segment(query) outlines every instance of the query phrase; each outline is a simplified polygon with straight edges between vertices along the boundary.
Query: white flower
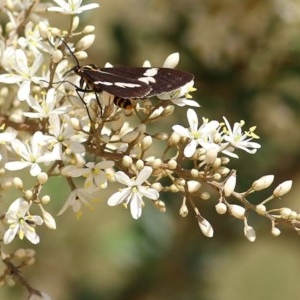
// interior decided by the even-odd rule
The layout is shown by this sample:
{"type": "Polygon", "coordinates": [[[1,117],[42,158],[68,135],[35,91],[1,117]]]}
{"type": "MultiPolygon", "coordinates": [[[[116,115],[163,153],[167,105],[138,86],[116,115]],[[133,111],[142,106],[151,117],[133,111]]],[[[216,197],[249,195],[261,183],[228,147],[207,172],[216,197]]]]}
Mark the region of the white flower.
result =
{"type": "MultiPolygon", "coordinates": [[[[248,132],[243,133],[242,130],[242,126],[245,124],[242,122],[236,122],[233,127],[232,129],[228,121],[225,117],[223,117],[226,127],[224,130],[225,131],[225,135],[223,135],[223,139],[232,147],[241,149],[249,153],[254,154],[261,146],[261,145],[255,142],[251,142],[252,138],[257,138],[259,137],[254,134],[254,129],[253,129],[248,132]]],[[[225,154],[232,157],[238,158],[237,154],[233,154],[230,148],[228,150],[227,148],[221,152],[225,154]]]]}
{"type": "Polygon", "coordinates": [[[41,118],[39,119],[47,118],[52,114],[63,114],[67,112],[69,108],[65,106],[61,106],[57,108],[55,108],[57,101],[57,95],[54,88],[50,88],[45,96],[43,94],[43,98],[40,103],[39,103],[38,99],[31,96],[28,97],[27,101],[28,105],[36,112],[24,112],[23,115],[30,118],[41,118]]]}
{"type": "Polygon", "coordinates": [[[91,208],[92,208],[91,204],[88,202],[96,201],[94,193],[91,193],[90,190],[78,188],[72,191],[69,196],[63,207],[61,209],[58,214],[59,215],[63,214],[67,209],[70,205],[71,206],[73,210],[77,215],[78,219],[82,214],[81,210],[82,204],[91,208]]]}
{"type": "Polygon", "coordinates": [[[28,98],[30,91],[31,82],[37,83],[44,78],[35,76],[35,72],[36,73],[40,67],[43,61],[43,54],[37,54],[33,63],[29,68],[28,63],[27,57],[24,51],[20,49],[13,51],[12,49],[8,49],[4,55],[3,59],[7,58],[7,63],[4,64],[4,67],[11,73],[1,74],[0,77],[0,82],[9,84],[13,84],[18,83],[20,86],[18,92],[18,98],[22,101],[28,98]]]}
{"type": "Polygon", "coordinates": [[[50,132],[53,136],[50,142],[53,147],[54,147],[53,151],[58,155],[61,160],[63,153],[63,148],[70,149],[73,153],[80,154],[85,153],[85,147],[81,143],[85,141],[88,137],[84,134],[76,134],[76,133],[69,121],[65,116],[65,120],[62,122],[57,114],[51,114],[49,117],[50,128],[50,132]]]}
{"type": "Polygon", "coordinates": [[[49,9],[46,10],[56,12],[69,15],[74,15],[82,13],[84,11],[93,9],[99,7],[99,4],[95,3],[85,5],[81,6],[82,2],[82,0],[67,0],[69,1],[61,0],[52,0],[59,6],[47,8],[49,9]]]}
{"type": "Polygon", "coordinates": [[[121,171],[115,173],[115,180],[122,184],[127,185],[127,188],[122,189],[109,197],[108,201],[108,205],[113,206],[123,203],[127,206],[130,201],[130,208],[131,214],[134,219],[141,217],[142,211],[142,207],[144,203],[142,199],[143,196],[153,200],[158,200],[159,194],[157,190],[142,185],[150,176],[152,172],[152,167],[145,166],[140,172],[135,179],[131,179],[128,175],[121,171]]]}
{"type": "Polygon", "coordinates": [[[30,174],[35,177],[41,173],[41,169],[38,163],[45,163],[54,161],[60,158],[58,156],[55,152],[48,152],[45,146],[51,137],[43,135],[41,132],[36,132],[29,141],[22,143],[20,140],[16,139],[11,142],[12,149],[22,158],[18,161],[7,162],[5,165],[5,168],[12,171],[19,170],[30,166],[30,174]]]}
{"type": "Polygon", "coordinates": [[[31,243],[36,244],[40,241],[39,237],[36,233],[34,227],[36,225],[43,225],[43,220],[40,216],[34,215],[29,215],[29,210],[30,206],[29,203],[22,198],[19,198],[13,202],[6,213],[5,218],[7,219],[7,223],[10,224],[9,229],[5,233],[3,239],[4,243],[7,244],[13,240],[17,233],[20,239],[24,239],[24,235],[31,243]]]}
{"type": "Polygon", "coordinates": [[[107,186],[107,176],[105,172],[103,170],[112,168],[114,166],[114,162],[112,161],[102,161],[98,163],[90,162],[86,163],[86,168],[79,168],[75,166],[68,166],[62,169],[62,173],[63,175],[67,175],[73,177],[78,177],[82,176],[86,177],[84,188],[88,189],[100,187],[101,188],[106,188],[107,186]]]}
{"type": "Polygon", "coordinates": [[[175,125],[172,127],[175,133],[181,136],[190,139],[184,150],[184,155],[187,157],[192,157],[195,152],[198,145],[201,145],[202,142],[207,142],[208,138],[217,131],[218,126],[220,122],[214,121],[207,122],[209,121],[204,120],[203,124],[198,128],[198,118],[196,112],[192,109],[188,109],[187,113],[187,117],[190,128],[185,128],[180,125],[175,125]]]}

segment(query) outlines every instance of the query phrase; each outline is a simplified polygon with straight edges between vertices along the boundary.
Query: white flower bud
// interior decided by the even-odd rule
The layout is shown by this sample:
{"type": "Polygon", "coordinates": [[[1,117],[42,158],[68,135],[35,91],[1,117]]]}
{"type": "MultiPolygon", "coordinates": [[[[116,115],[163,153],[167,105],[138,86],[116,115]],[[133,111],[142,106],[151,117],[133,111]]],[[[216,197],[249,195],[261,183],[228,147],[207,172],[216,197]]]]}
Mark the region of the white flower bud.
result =
{"type": "Polygon", "coordinates": [[[78,118],[72,117],[71,119],[70,117],[70,122],[72,126],[72,128],[79,131],[82,130],[81,125],[81,124],[78,118]]]}
{"type": "Polygon", "coordinates": [[[38,174],[37,179],[40,184],[45,184],[47,182],[48,178],[48,174],[44,172],[40,172],[42,173],[38,174]]]}
{"type": "Polygon", "coordinates": [[[179,63],[179,59],[180,57],[178,52],[176,52],[171,54],[166,58],[166,59],[163,65],[164,68],[175,68],[178,64],[179,63]]]}
{"type": "Polygon", "coordinates": [[[160,182],[156,182],[152,184],[151,187],[152,188],[158,191],[158,192],[162,191],[163,188],[160,182]]]}
{"type": "Polygon", "coordinates": [[[86,52],[84,51],[79,51],[75,53],[74,54],[78,60],[85,60],[88,56],[86,52]]]}
{"type": "Polygon", "coordinates": [[[231,204],[233,205],[229,205],[229,207],[228,207],[232,216],[238,219],[243,220],[245,216],[245,211],[246,211],[244,207],[240,206],[241,205],[231,204]]]}
{"type": "Polygon", "coordinates": [[[127,155],[125,155],[124,157],[123,155],[122,162],[123,166],[128,167],[130,167],[131,166],[133,162],[131,157],[127,155]]]}
{"type": "Polygon", "coordinates": [[[52,54],[52,60],[54,63],[58,63],[62,60],[63,56],[63,55],[61,50],[55,50],[52,54]]]}
{"type": "Polygon", "coordinates": [[[212,167],[216,169],[220,167],[222,163],[222,162],[221,158],[216,158],[212,165],[212,167]]]}
{"type": "Polygon", "coordinates": [[[180,137],[177,133],[173,132],[168,140],[168,145],[171,146],[177,146],[180,141],[180,137]]]}
{"type": "Polygon", "coordinates": [[[42,203],[44,204],[48,204],[51,200],[50,196],[48,195],[44,195],[41,200],[42,203]]]}
{"type": "Polygon", "coordinates": [[[226,213],[227,211],[227,206],[223,203],[219,202],[221,203],[219,203],[216,205],[215,206],[216,212],[221,215],[226,213]]]}
{"type": "Polygon", "coordinates": [[[169,189],[171,193],[172,192],[175,193],[179,192],[179,190],[177,186],[173,184],[172,184],[169,189]]]}
{"type": "Polygon", "coordinates": [[[153,169],[155,169],[160,168],[162,164],[162,160],[158,158],[156,158],[152,163],[151,165],[153,169]]]}
{"type": "Polygon", "coordinates": [[[208,237],[213,237],[214,232],[212,227],[210,223],[205,219],[204,218],[199,216],[198,219],[198,223],[201,230],[204,235],[208,237]]]}
{"type": "Polygon", "coordinates": [[[276,237],[280,235],[281,233],[281,232],[277,227],[273,227],[271,231],[271,234],[276,237]]]}
{"type": "Polygon", "coordinates": [[[43,220],[44,220],[46,226],[50,229],[56,229],[56,224],[55,220],[52,215],[42,208],[42,206],[40,206],[40,207],[42,211],[43,220]]]}
{"type": "Polygon", "coordinates": [[[137,170],[139,171],[143,169],[144,167],[144,161],[139,159],[138,161],[137,159],[136,166],[137,170]]]}
{"type": "Polygon", "coordinates": [[[78,27],[79,23],[80,20],[78,16],[75,16],[74,18],[73,16],[72,25],[71,31],[75,31],[78,27]]]}
{"type": "Polygon", "coordinates": [[[187,182],[188,192],[193,193],[197,191],[201,186],[201,185],[198,181],[192,180],[191,180],[187,182]]]}
{"type": "Polygon", "coordinates": [[[289,208],[281,208],[280,211],[281,216],[286,219],[290,219],[289,218],[292,213],[292,210],[289,208]]]}
{"type": "Polygon", "coordinates": [[[292,186],[292,180],[287,180],[289,181],[286,181],[280,184],[274,189],[273,193],[274,197],[278,197],[277,198],[282,196],[289,192],[292,186]]]}
{"type": "Polygon", "coordinates": [[[168,164],[168,168],[172,170],[176,169],[177,167],[177,161],[173,159],[170,159],[167,164],[168,164]]]}
{"type": "Polygon", "coordinates": [[[88,49],[94,42],[95,38],[95,36],[94,34],[91,34],[87,35],[80,39],[76,44],[76,49],[81,51],[84,50],[88,49]]]}
{"type": "Polygon", "coordinates": [[[42,39],[46,40],[48,37],[48,26],[44,21],[43,23],[42,21],[38,23],[38,27],[39,33],[42,38],[42,39]]]}
{"type": "Polygon", "coordinates": [[[199,175],[199,171],[196,169],[191,169],[191,171],[190,172],[192,177],[198,177],[199,175]]]}
{"type": "Polygon", "coordinates": [[[235,188],[236,184],[236,172],[234,171],[228,178],[225,183],[224,186],[224,193],[225,197],[229,197],[231,195],[235,188]]]}
{"type": "Polygon", "coordinates": [[[260,204],[256,206],[256,212],[261,215],[265,215],[266,211],[266,206],[262,204],[260,204]]]}
{"type": "Polygon", "coordinates": [[[27,200],[31,200],[33,197],[33,192],[30,190],[26,190],[24,195],[27,200]]]}
{"type": "Polygon", "coordinates": [[[251,242],[254,242],[256,238],[256,234],[254,228],[250,226],[246,225],[244,227],[244,234],[247,239],[251,242]]]}
{"type": "Polygon", "coordinates": [[[145,151],[151,147],[152,143],[152,138],[151,136],[148,136],[144,137],[141,143],[141,147],[142,151],[145,151]]]}
{"type": "Polygon", "coordinates": [[[86,34],[91,33],[95,31],[95,26],[89,25],[87,25],[87,27],[86,25],[82,31],[82,33],[86,34]]]}
{"type": "Polygon", "coordinates": [[[180,208],[180,211],[179,212],[182,217],[186,217],[188,214],[188,209],[186,204],[184,200],[180,208]]]}
{"type": "Polygon", "coordinates": [[[253,182],[252,186],[250,187],[255,191],[257,191],[268,188],[272,183],[274,179],[274,175],[265,175],[267,176],[263,176],[257,180],[253,182]]]}
{"type": "Polygon", "coordinates": [[[22,179],[18,177],[14,177],[13,180],[13,184],[15,188],[20,190],[23,189],[24,185],[22,179]]]}

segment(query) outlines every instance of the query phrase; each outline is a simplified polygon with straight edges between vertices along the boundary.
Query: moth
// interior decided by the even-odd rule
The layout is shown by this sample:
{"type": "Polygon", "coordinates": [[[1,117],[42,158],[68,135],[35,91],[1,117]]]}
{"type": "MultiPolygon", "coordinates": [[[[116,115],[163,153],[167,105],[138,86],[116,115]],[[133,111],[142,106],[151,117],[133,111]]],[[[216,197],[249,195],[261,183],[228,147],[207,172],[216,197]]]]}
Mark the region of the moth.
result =
{"type": "Polygon", "coordinates": [[[72,72],[72,71],[80,77],[80,82],[76,89],[77,93],[82,92],[94,92],[100,108],[102,108],[97,94],[104,91],[110,94],[114,97],[114,103],[118,106],[125,109],[131,109],[132,107],[131,99],[144,99],[166,93],[170,93],[179,89],[189,83],[194,79],[193,75],[187,72],[169,68],[149,67],[111,67],[101,68],[96,65],[92,64],[81,66],[80,65],[78,60],[65,41],[62,40],[65,45],[68,49],[75,60],[77,65],[67,72],[72,72]]]}

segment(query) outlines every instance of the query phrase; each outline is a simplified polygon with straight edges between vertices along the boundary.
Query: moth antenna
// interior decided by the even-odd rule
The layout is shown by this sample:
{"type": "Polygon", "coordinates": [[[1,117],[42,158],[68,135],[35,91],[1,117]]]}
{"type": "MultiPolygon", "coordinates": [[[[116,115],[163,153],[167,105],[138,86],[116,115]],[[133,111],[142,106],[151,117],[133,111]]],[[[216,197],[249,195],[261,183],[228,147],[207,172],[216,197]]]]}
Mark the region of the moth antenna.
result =
{"type": "Polygon", "coordinates": [[[77,66],[81,65],[79,63],[79,61],[69,46],[65,40],[61,38],[59,38],[61,41],[65,46],[67,48],[71,55],[74,59],[76,63],[77,66]]]}

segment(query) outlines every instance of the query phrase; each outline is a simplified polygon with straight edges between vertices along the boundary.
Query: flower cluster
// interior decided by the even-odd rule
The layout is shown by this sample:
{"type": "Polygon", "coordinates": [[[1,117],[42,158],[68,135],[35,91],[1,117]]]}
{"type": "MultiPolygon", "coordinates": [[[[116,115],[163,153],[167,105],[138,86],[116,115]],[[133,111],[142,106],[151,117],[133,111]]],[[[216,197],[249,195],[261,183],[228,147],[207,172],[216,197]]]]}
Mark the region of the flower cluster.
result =
{"type": "MultiPolygon", "coordinates": [[[[139,219],[142,215],[142,210],[149,199],[159,211],[164,212],[166,208],[162,193],[176,193],[181,204],[178,212],[185,218],[191,208],[203,234],[209,238],[215,234],[210,223],[202,214],[197,205],[197,200],[211,198],[218,214],[227,214],[244,222],[244,234],[249,241],[255,241],[255,229],[247,223],[250,210],[270,220],[272,233],[275,237],[281,233],[278,227],[281,223],[288,224],[298,231],[300,215],[289,208],[267,209],[266,205],[271,199],[283,197],[290,189],[292,184],[289,180],[279,185],[267,199],[263,199],[259,205],[253,205],[247,199],[248,195],[270,187],[274,178],[271,174],[255,181],[247,191],[241,193],[235,191],[237,172],[229,167],[230,158],[239,158],[237,151],[243,150],[252,155],[260,148],[254,128],[243,130],[244,122],[236,122],[232,127],[225,117],[221,122],[204,118],[199,119],[198,103],[188,95],[193,89],[193,81],[174,91],[163,93],[154,99],[132,100],[133,109],[129,112],[114,104],[114,96],[106,92],[94,93],[91,86],[80,86],[81,77],[70,72],[79,59],[87,57],[86,51],[94,41],[94,27],[89,25],[81,29],[78,15],[87,10],[97,8],[98,4],[82,5],[82,0],[54,0],[57,6],[49,6],[46,12],[68,15],[71,25],[68,31],[52,26],[46,19],[39,17],[38,12],[46,8],[33,1],[13,1],[3,9],[9,18],[6,35],[0,35],[0,90],[1,116],[0,150],[3,180],[11,179],[12,184],[7,186],[17,189],[23,195],[11,203],[2,219],[6,227],[3,237],[3,244],[11,243],[17,235],[21,240],[25,237],[34,245],[41,240],[36,231],[36,225],[45,225],[52,230],[56,228],[55,218],[45,208],[52,199],[51,195],[40,196],[50,177],[61,176],[71,192],[57,215],[61,215],[70,207],[80,218],[84,206],[91,207],[97,201],[102,190],[111,187],[118,189],[106,200],[109,207],[121,204],[129,207],[132,218],[139,219]],[[150,124],[157,124],[157,128],[163,128],[159,124],[172,115],[175,109],[188,106],[186,121],[154,133],[148,129],[150,124]],[[27,170],[36,183],[28,188],[26,178],[19,178],[15,174],[22,169],[27,170]],[[219,197],[215,198],[203,187],[203,182],[217,191],[219,197]],[[32,216],[29,211],[35,206],[40,212],[32,216]],[[152,154],[155,147],[160,147],[159,157],[152,154]],[[36,18],[30,20],[27,16],[36,12],[36,18]],[[75,178],[84,178],[81,186],[75,178]],[[74,36],[79,40],[74,43],[74,36]]],[[[174,53],[165,60],[163,67],[175,68],[179,61],[179,53],[174,53]]],[[[149,67],[151,63],[145,62],[143,67],[149,67]]]]}

